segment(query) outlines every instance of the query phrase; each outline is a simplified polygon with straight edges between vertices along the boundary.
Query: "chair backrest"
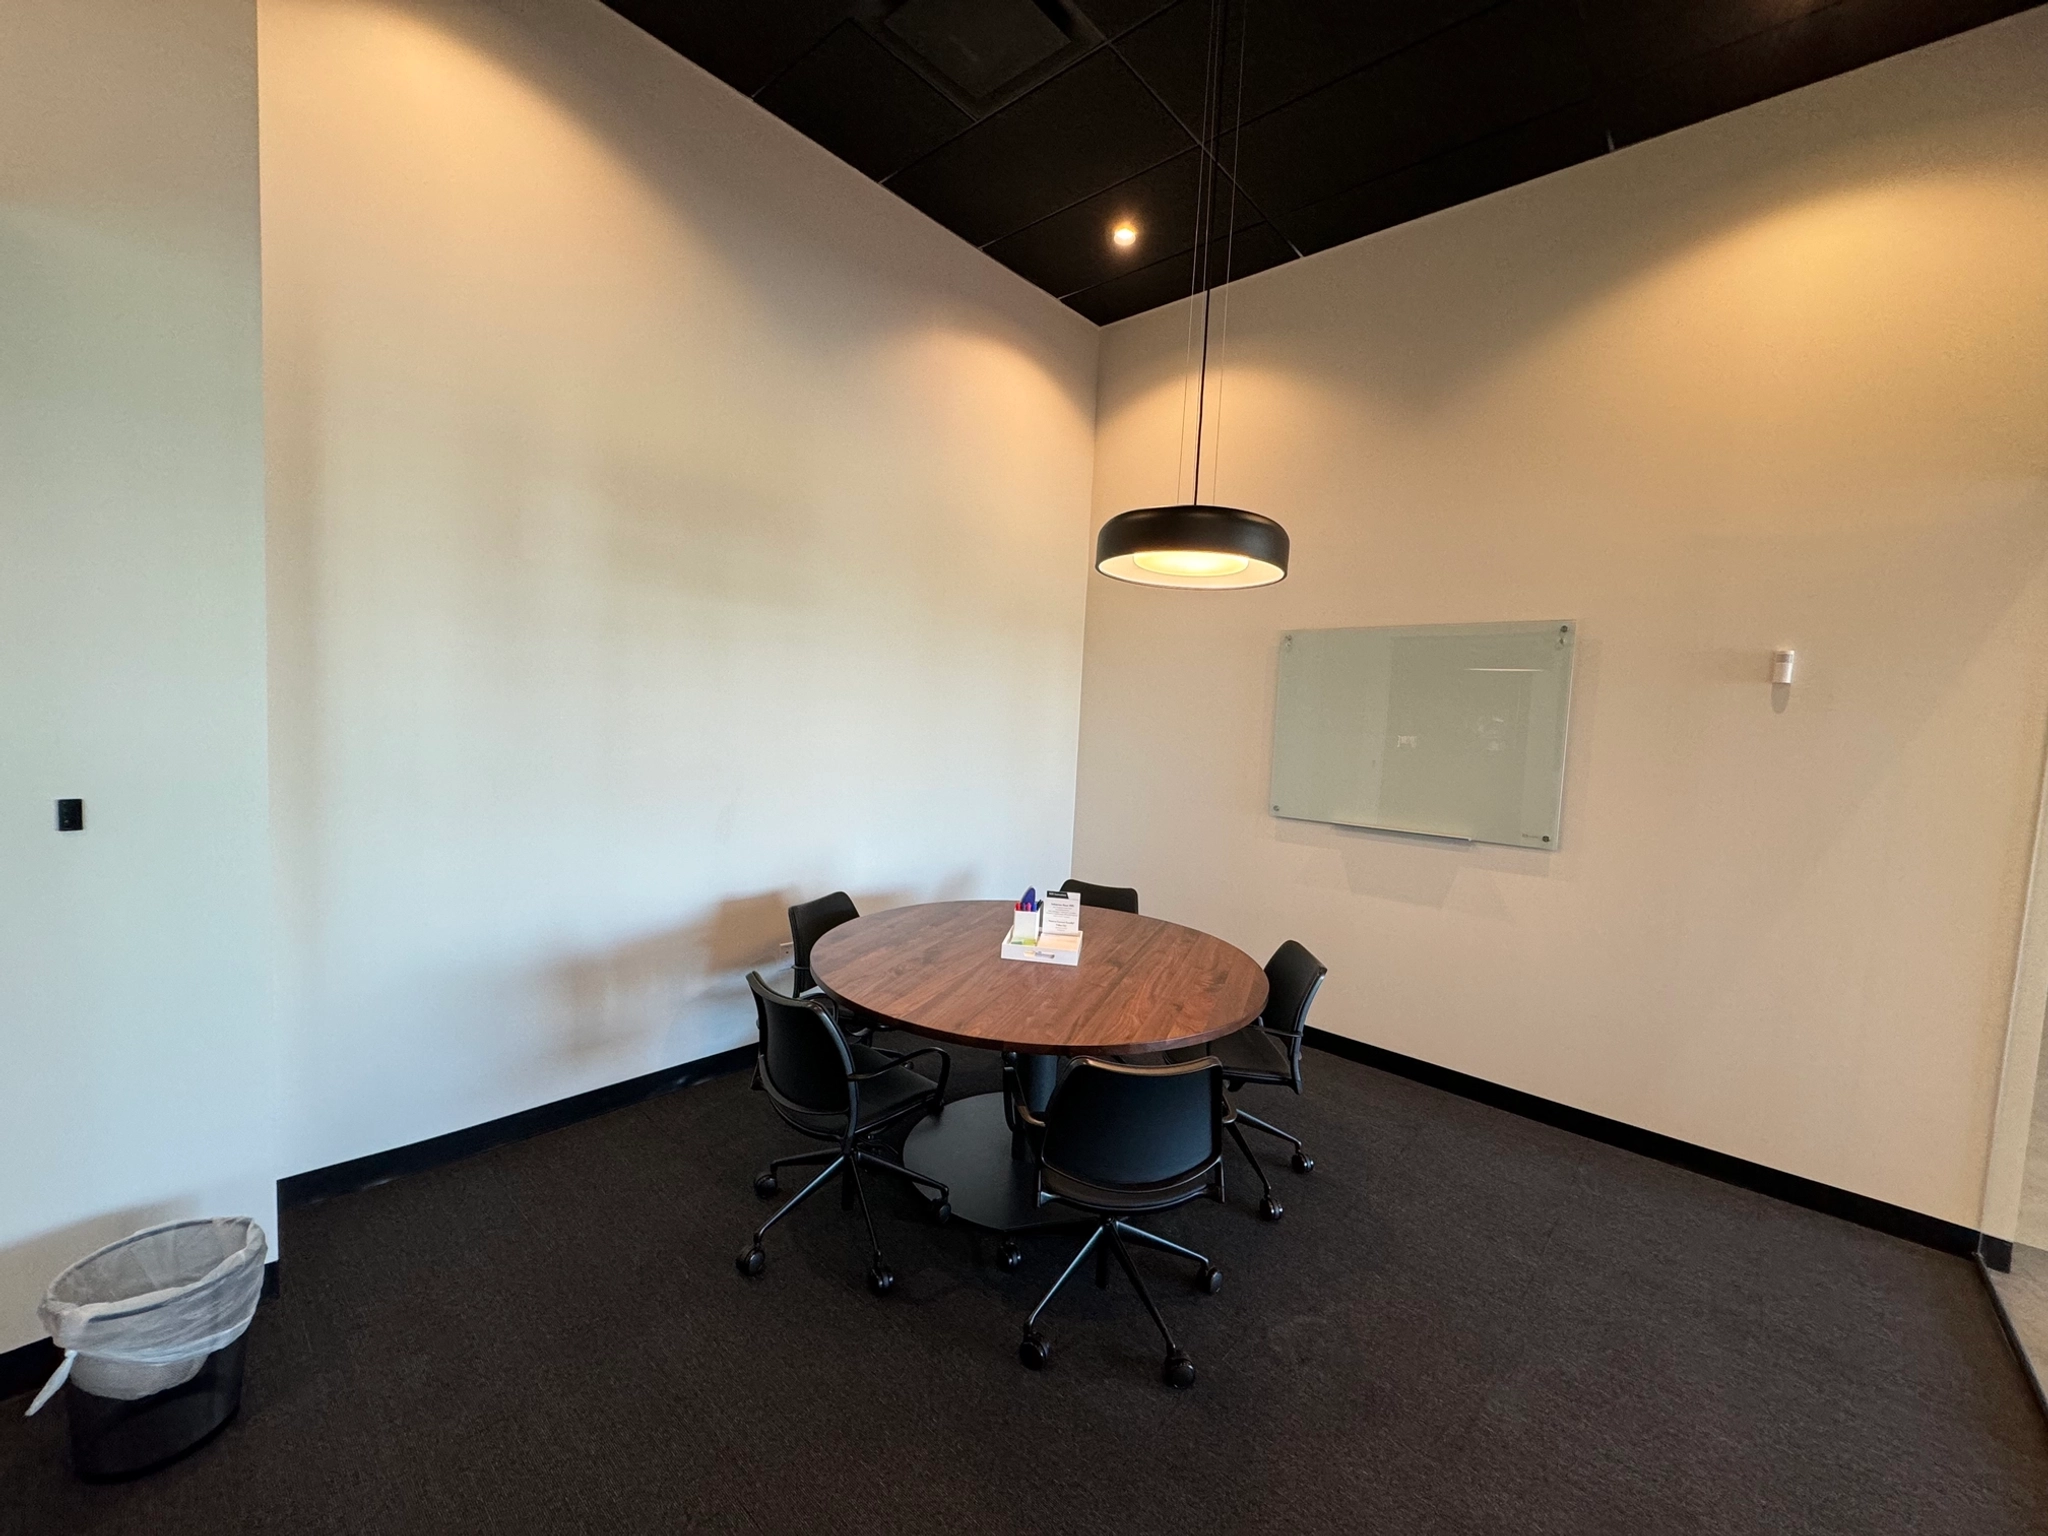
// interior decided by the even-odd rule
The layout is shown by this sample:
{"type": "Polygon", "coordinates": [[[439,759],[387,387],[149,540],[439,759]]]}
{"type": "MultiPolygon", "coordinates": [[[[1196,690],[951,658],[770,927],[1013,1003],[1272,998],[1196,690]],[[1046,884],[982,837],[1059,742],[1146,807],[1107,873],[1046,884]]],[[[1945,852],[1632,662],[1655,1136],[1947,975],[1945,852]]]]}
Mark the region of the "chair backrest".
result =
{"type": "Polygon", "coordinates": [[[1041,1159],[1047,1167],[1101,1188],[1141,1188],[1189,1177],[1220,1157],[1224,1107],[1222,1068],[1215,1058],[1156,1066],[1129,1065],[1079,1057],[1055,1090],[1045,1112],[1041,1159]]]}
{"type": "Polygon", "coordinates": [[[816,942],[833,929],[858,917],[859,913],[851,898],[844,891],[837,891],[811,901],[791,906],[788,911],[792,940],[793,962],[795,975],[794,990],[801,994],[817,985],[810,966],[812,950],[816,942]]]}
{"type": "Polygon", "coordinates": [[[797,1110],[826,1114],[844,1112],[849,1106],[848,1080],[854,1070],[851,1054],[834,1017],[830,1000],[820,997],[789,998],[769,986],[756,971],[746,977],[756,1002],[760,1061],[764,1081],[774,1097],[797,1110]]]}
{"type": "Polygon", "coordinates": [[[1288,1039],[1289,1063],[1299,1090],[1300,1072],[1307,1014],[1327,973],[1327,968],[1299,942],[1288,939],[1274,953],[1265,967],[1269,988],[1268,1001],[1260,1022],[1270,1032],[1288,1039]]]}
{"type": "Polygon", "coordinates": [[[1139,895],[1135,888],[1098,885],[1071,878],[1058,888],[1059,892],[1079,896],[1082,906],[1121,911],[1134,914],[1139,914],[1139,895]]]}

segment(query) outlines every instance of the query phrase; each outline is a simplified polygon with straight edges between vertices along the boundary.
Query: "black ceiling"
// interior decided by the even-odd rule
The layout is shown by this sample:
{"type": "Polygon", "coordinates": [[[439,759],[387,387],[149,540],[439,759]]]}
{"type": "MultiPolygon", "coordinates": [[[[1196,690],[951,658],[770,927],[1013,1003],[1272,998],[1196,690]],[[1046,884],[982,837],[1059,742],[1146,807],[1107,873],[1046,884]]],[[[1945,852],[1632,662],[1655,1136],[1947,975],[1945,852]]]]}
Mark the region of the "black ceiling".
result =
{"type": "MultiPolygon", "coordinates": [[[[1223,62],[1232,95],[1243,67],[1242,133],[1220,137],[1216,159],[1237,172],[1231,272],[1244,276],[2028,8],[2039,0],[1231,0],[1231,36],[1241,23],[1248,42],[1223,62]]],[[[608,0],[609,5],[963,237],[1095,321],[1106,323],[1185,295],[1192,270],[1210,0],[608,0]],[[1143,233],[1128,252],[1109,242],[1110,225],[1128,217],[1143,233]]]]}

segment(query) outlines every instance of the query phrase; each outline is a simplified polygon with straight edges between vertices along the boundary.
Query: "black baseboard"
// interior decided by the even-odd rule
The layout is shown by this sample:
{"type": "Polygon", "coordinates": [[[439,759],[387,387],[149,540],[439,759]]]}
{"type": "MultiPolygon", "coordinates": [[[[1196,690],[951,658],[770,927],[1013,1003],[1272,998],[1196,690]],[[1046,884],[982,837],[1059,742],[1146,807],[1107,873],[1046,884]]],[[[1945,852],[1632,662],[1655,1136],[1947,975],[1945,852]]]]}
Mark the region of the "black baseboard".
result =
{"type": "MultiPolygon", "coordinates": [[[[40,1388],[60,1362],[61,1354],[50,1339],[43,1338],[0,1354],[0,1401],[31,1394],[40,1388]]],[[[280,1292],[280,1261],[273,1260],[266,1264],[261,1296],[265,1299],[275,1298],[280,1292]]]]}
{"type": "MultiPolygon", "coordinates": [[[[277,1197],[280,1210],[377,1185],[404,1174],[440,1166],[496,1146],[528,1138],[743,1068],[751,1063],[756,1047],[748,1045],[661,1070],[430,1139],[278,1180],[277,1197]]],[[[42,1339],[0,1354],[0,1400],[37,1391],[59,1362],[60,1354],[50,1340],[42,1339]]],[[[267,1299],[281,1295],[281,1260],[266,1264],[262,1296],[267,1299]]]]}
{"type": "Polygon", "coordinates": [[[366,1189],[406,1174],[432,1169],[501,1145],[526,1139],[741,1069],[751,1063],[757,1048],[746,1045],[418,1142],[280,1179],[276,1188],[280,1211],[334,1196],[366,1189]]]}
{"type": "Polygon", "coordinates": [[[1987,1234],[1982,1237],[1978,1255],[1989,1270],[2005,1273],[2010,1271],[2013,1251],[2013,1241],[1994,1237],[1987,1234]]]}
{"type": "Polygon", "coordinates": [[[1328,1052],[1628,1151],[1948,1253],[1974,1257],[1979,1251],[1981,1234],[1976,1230],[1543,1098],[1313,1027],[1306,1031],[1308,1042],[1328,1052]]]}

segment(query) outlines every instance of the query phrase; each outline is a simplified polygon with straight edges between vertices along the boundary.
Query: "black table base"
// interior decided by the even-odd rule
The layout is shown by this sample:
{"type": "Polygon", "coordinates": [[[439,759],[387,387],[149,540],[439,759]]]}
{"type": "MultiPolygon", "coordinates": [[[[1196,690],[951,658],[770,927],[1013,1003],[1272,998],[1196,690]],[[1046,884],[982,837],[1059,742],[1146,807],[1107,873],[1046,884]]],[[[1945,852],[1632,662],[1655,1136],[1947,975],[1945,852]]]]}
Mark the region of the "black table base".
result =
{"type": "Polygon", "coordinates": [[[1057,1205],[1038,1205],[1031,1162],[1015,1156],[1002,1093],[988,1093],[952,1101],[939,1117],[922,1120],[909,1134],[902,1149],[905,1167],[947,1184],[954,1218],[992,1232],[1008,1234],[1072,1225],[1077,1219],[1073,1210],[1057,1205]]]}

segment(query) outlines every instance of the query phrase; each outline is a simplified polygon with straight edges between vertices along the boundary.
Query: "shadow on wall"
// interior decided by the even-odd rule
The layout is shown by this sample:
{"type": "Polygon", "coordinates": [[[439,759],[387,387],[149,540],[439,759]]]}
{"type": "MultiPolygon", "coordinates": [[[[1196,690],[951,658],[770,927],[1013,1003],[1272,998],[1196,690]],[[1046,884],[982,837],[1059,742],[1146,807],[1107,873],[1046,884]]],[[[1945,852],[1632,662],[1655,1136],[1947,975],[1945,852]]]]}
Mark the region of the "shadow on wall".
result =
{"type": "MultiPolygon", "coordinates": [[[[757,969],[773,984],[786,987],[791,944],[787,909],[800,898],[783,889],[723,899],[703,919],[665,929],[562,962],[544,982],[562,1024],[558,1057],[573,1064],[664,1048],[680,1026],[716,1022],[726,1033],[751,1031],[753,1014],[745,977],[757,969]]],[[[916,897],[902,888],[850,892],[862,914],[906,905],[916,897]]],[[[930,900],[961,900],[972,893],[972,871],[959,870],[940,883],[930,900]]],[[[696,1028],[686,1031],[693,1041],[702,1037],[696,1028]]]]}
{"type": "MultiPolygon", "coordinates": [[[[925,900],[939,902],[975,899],[986,894],[980,889],[973,868],[963,867],[939,882],[925,900]]],[[[909,898],[876,896],[874,909],[906,904],[909,898]]],[[[860,909],[865,912],[872,909],[863,903],[860,909]]]]}
{"type": "Polygon", "coordinates": [[[793,899],[786,890],[723,899],[702,919],[629,940],[561,963],[548,983],[558,1001],[555,1011],[564,1022],[559,1056],[573,1063],[653,1046],[665,1040],[681,1018],[721,1012],[746,999],[745,973],[786,966],[789,941],[787,910],[793,899]]]}
{"type": "Polygon", "coordinates": [[[714,110],[689,124],[695,134],[718,134],[723,168],[706,175],[701,145],[691,134],[651,130],[649,103],[677,102],[677,69],[696,70],[623,16],[600,13],[594,21],[571,7],[481,7],[459,0],[407,0],[383,16],[394,55],[458,50],[541,101],[599,143],[659,201],[694,212],[743,206],[762,232],[742,263],[721,264],[737,295],[773,292],[776,301],[751,313],[753,323],[779,327],[815,348],[845,333],[845,316],[834,286],[816,282],[820,252],[836,251],[859,265],[885,251],[904,309],[929,310],[938,299],[964,299],[980,324],[1001,323],[987,311],[985,294],[960,294],[962,267],[940,243],[901,240],[903,211],[885,200],[844,194],[862,174],[808,140],[800,156],[775,155],[780,176],[805,178],[786,196],[732,168],[796,132],[762,114],[755,131],[737,132],[714,110]],[[829,199],[834,216],[821,222],[810,216],[820,197],[829,199]]]}
{"type": "MultiPolygon", "coordinates": [[[[1717,135],[1715,157],[1690,161],[1690,174],[1642,179],[1625,166],[1634,153],[1662,153],[1652,141],[1491,196],[1484,217],[1469,218],[1454,242],[1440,238],[1438,221],[1465,217],[1466,204],[1312,255],[1302,266],[1355,274],[1341,308],[1317,312],[1312,329],[1270,325],[1269,293],[1285,315],[1304,275],[1293,262],[1229,286],[1225,312],[1240,310],[1229,340],[1235,369],[1317,375],[1322,388],[1370,397],[1427,417],[1601,306],[1680,263],[1743,248],[1766,259],[1761,274],[1795,291],[1833,276],[1849,242],[1855,268],[1882,268],[1890,245],[1920,217],[1954,218],[1957,177],[1967,175],[1973,197],[1996,191],[2024,199],[2038,196],[2039,182],[1999,180],[1998,148],[2027,129],[2023,119],[1962,94],[1916,103],[1923,132],[1966,121],[1980,124],[1984,159],[1930,167],[1923,178],[1900,178],[1896,128],[1875,118],[1869,95],[1845,96],[1821,86],[1832,97],[1826,117],[1813,116],[1814,100],[1775,103],[1686,131],[1717,135]],[[1803,112],[1800,134],[1787,136],[1782,114],[1803,112]]],[[[1178,391],[1183,354],[1164,348],[1120,387],[1127,400],[1157,388],[1178,391]]]]}
{"type": "Polygon", "coordinates": [[[146,1227],[177,1218],[199,1214],[184,1202],[164,1201],[118,1209],[30,1236],[0,1248],[0,1294],[21,1298],[22,1315],[0,1317],[0,1351],[35,1342],[43,1333],[34,1309],[51,1280],[72,1263],[99,1248],[146,1227]]]}
{"type": "Polygon", "coordinates": [[[1434,909],[1460,908],[1488,920],[1510,921],[1510,912],[1492,882],[1475,876],[1501,875],[1545,880],[1553,875],[1554,852],[1483,843],[1466,844],[1423,834],[1275,817],[1269,832],[1275,842],[1304,848],[1333,850],[1340,859],[1336,869],[1311,868],[1304,883],[1334,885],[1339,879],[1350,894],[1434,909]]]}

